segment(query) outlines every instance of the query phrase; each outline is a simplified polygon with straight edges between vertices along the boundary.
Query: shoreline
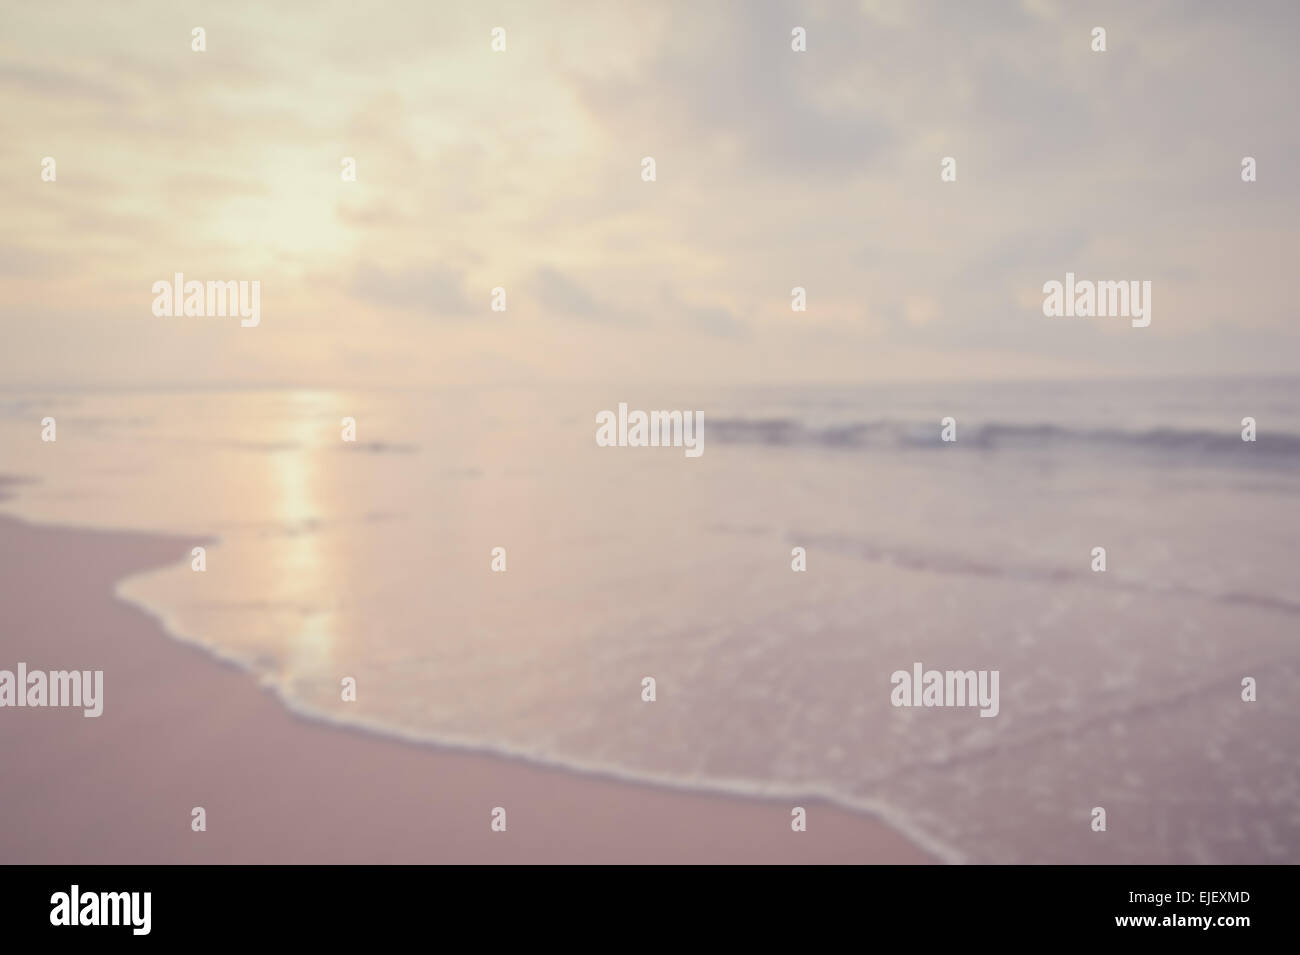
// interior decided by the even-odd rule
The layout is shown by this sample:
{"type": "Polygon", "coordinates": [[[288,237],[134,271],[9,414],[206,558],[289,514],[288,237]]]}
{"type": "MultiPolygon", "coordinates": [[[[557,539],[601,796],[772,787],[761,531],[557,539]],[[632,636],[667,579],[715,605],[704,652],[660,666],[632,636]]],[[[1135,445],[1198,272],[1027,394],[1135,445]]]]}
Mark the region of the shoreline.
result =
{"type": "Polygon", "coordinates": [[[113,864],[158,863],[932,863],[941,861],[883,821],[820,799],[790,800],[712,792],[546,765],[533,760],[408,740],[363,725],[353,726],[301,714],[243,669],[170,634],[151,613],[115,594],[124,578],[187,558],[192,541],[154,535],[33,524],[6,513],[0,516],[1,594],[6,624],[0,642],[0,669],[22,661],[41,669],[104,669],[105,705],[100,718],[84,718],[80,709],[0,709],[0,800],[6,808],[0,830],[0,859],[12,863],[113,864]],[[790,831],[793,805],[807,808],[807,832],[790,831]],[[199,805],[207,813],[207,832],[190,831],[191,809],[199,805]],[[492,809],[507,809],[507,832],[490,830],[492,809]]]}

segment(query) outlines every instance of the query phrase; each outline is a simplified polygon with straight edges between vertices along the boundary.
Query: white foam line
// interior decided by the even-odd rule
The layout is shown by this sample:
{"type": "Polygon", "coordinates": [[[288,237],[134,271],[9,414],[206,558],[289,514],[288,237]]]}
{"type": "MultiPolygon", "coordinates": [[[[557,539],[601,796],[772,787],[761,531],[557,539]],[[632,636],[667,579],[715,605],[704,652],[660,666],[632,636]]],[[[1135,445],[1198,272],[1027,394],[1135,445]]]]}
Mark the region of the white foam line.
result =
{"type": "MultiPolygon", "coordinates": [[[[179,642],[199,648],[221,662],[232,665],[253,676],[261,687],[268,689],[289,712],[308,721],[419,745],[516,760],[541,767],[634,784],[651,785],[683,792],[724,795],[769,801],[817,801],[875,818],[928,853],[946,864],[964,864],[969,861],[957,848],[943,842],[922,829],[897,807],[872,799],[842,794],[823,784],[803,787],[756,783],[751,780],[703,776],[682,777],[663,773],[627,769],[618,765],[553,756],[520,747],[448,735],[418,732],[369,719],[344,717],[314,708],[288,694],[284,682],[268,674],[259,674],[252,663],[209,642],[182,633],[164,609],[126,592],[128,585],[175,569],[166,566],[123,577],[115,583],[114,596],[150,616],[168,636],[179,642]]],[[[220,549],[221,538],[207,537],[214,542],[209,549],[220,549]]]]}

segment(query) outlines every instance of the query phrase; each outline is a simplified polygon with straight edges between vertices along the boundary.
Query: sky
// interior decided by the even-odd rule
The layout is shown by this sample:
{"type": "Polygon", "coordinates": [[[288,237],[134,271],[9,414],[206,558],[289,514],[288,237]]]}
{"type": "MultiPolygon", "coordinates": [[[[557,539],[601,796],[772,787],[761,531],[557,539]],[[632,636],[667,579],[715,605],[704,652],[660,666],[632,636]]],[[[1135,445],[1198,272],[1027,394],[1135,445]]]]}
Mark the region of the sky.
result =
{"type": "Polygon", "coordinates": [[[1300,343],[1290,286],[1300,198],[1296,182],[1299,9],[1294,3],[838,2],[833,3],[97,2],[8,3],[0,14],[0,324],[0,387],[254,386],[373,387],[620,380],[766,383],[1300,373],[1300,343]],[[1139,330],[1123,320],[1045,318],[1042,285],[1070,271],[1085,279],[1152,281],[1152,324],[1139,330]],[[154,316],[152,284],[179,271],[188,279],[261,282],[261,320],[154,316]],[[1256,157],[1258,181],[1241,182],[1243,156],[1256,157]],[[940,161],[956,158],[957,181],[940,181],[940,161]],[[807,289],[807,312],[791,311],[793,287],[807,289]],[[356,159],[357,182],[341,180],[342,157],[356,159]],[[1091,50],[1094,26],[1107,29],[1107,52],[1091,50]],[[791,50],[792,28],[806,29],[807,52],[791,50]],[[490,310],[493,288],[506,288],[506,311],[490,310]],[[642,181],[644,156],[655,157],[657,181],[642,181]],[[55,158],[57,180],[41,181],[43,158],[55,158]],[[191,50],[193,27],[205,29],[206,52],[191,50]],[[506,51],[492,51],[492,28],[505,28],[506,51]]]}

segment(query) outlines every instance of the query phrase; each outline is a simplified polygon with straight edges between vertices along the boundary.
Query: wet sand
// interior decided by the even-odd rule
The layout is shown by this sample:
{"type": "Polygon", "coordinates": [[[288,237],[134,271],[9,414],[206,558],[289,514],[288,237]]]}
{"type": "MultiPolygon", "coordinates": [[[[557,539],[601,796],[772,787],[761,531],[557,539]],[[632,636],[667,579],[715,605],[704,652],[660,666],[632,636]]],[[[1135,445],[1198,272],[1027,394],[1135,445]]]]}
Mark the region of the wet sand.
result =
{"type": "Polygon", "coordinates": [[[247,673],[169,637],[149,615],[113,597],[115,581],[146,569],[187,559],[195,541],[34,525],[0,516],[0,669],[103,669],[104,714],[86,719],[80,709],[0,707],[0,863],[924,863],[936,860],[874,818],[807,800],[808,831],[791,831],[791,803],[687,792],[552,769],[517,760],[410,743],[367,732],[314,723],[288,711],[247,673]],[[507,809],[507,832],[491,831],[491,812],[497,805],[507,809]],[[207,831],[191,831],[191,809],[206,809],[207,831]]]}

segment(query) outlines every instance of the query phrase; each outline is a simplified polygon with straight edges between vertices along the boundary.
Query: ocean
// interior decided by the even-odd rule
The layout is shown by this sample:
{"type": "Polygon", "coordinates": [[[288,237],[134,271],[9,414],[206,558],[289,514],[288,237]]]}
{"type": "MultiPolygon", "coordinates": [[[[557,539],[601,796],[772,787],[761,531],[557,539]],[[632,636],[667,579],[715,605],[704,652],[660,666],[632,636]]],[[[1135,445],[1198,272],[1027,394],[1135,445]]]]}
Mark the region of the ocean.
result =
{"type": "MultiPolygon", "coordinates": [[[[753,387],[508,387],[370,391],[11,392],[0,394],[0,473],[24,478],[0,509],[37,522],[178,534],[206,547],[206,572],[193,572],[189,560],[121,582],[119,596],[156,616],[171,634],[245,668],[298,714],[378,732],[653,783],[798,800],[820,798],[876,815],[950,862],[1246,863],[1294,861],[1300,848],[1300,592],[1295,583],[1300,495],[1300,380],[1199,380],[753,387]],[[597,447],[595,415],[618,406],[701,411],[704,454],[694,459],[677,448],[597,447]],[[890,705],[892,672],[925,668],[1000,671],[1000,712],[890,705]],[[1257,419],[1258,441],[1241,441],[1243,417],[1257,419]],[[44,417],[57,419],[57,441],[41,442],[44,417]],[[356,419],[356,442],[340,440],[342,418],[356,419]],[[951,416],[957,441],[940,441],[940,419],[951,416]],[[342,678],[356,679],[357,701],[341,700],[342,678]],[[642,678],[656,679],[656,701],[642,702],[642,678]],[[807,571],[791,571],[794,547],[805,548],[807,571]],[[1107,831],[1092,831],[1093,808],[1106,809],[1107,831]],[[1092,571],[1094,547],[1106,548],[1106,572],[1092,571]],[[1242,679],[1256,681],[1257,701],[1242,701],[1242,679]],[[505,548],[506,572],[491,569],[496,547],[505,548]]],[[[111,710],[112,658],[28,663],[104,669],[111,710]]]]}

